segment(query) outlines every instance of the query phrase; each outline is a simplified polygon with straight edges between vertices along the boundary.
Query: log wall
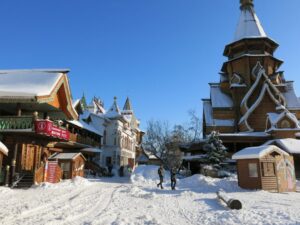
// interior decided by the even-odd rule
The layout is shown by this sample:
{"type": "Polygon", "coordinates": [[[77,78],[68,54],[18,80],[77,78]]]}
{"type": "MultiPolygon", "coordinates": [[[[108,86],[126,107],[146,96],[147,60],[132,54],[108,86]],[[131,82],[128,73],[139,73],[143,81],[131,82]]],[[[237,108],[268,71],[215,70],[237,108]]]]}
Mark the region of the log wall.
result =
{"type": "Polygon", "coordinates": [[[257,159],[244,159],[240,160],[237,160],[238,179],[238,183],[240,187],[247,189],[261,189],[261,182],[259,160],[257,159]],[[254,178],[255,177],[249,177],[249,171],[248,164],[250,163],[256,163],[257,165],[258,173],[258,177],[254,178]]]}

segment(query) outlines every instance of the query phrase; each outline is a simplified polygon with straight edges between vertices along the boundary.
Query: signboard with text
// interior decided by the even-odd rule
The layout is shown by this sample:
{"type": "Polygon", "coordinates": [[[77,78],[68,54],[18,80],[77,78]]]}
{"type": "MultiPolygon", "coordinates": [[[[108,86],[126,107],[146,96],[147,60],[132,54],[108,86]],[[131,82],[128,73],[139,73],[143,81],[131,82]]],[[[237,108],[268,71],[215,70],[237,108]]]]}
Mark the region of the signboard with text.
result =
{"type": "Polygon", "coordinates": [[[48,120],[39,120],[35,121],[35,131],[37,134],[41,134],[49,136],[54,137],[61,139],[69,140],[70,136],[70,135],[69,131],[65,130],[54,125],[52,121],[48,120]]]}
{"type": "Polygon", "coordinates": [[[58,162],[56,161],[48,161],[45,168],[45,179],[46,177],[45,181],[51,183],[56,183],[57,181],[57,175],[58,177],[57,172],[58,172],[57,168],[58,166],[58,162]]]}

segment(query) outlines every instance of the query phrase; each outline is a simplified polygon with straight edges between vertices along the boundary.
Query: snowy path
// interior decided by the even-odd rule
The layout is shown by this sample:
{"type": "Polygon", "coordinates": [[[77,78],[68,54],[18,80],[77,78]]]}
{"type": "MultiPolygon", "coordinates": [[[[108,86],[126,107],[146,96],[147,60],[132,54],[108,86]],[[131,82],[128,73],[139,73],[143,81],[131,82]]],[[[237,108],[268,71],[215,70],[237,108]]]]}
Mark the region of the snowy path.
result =
{"type": "Polygon", "coordinates": [[[55,185],[47,184],[43,186],[24,190],[13,190],[0,186],[0,225],[29,225],[33,224],[62,225],[77,224],[104,225],[108,224],[119,225],[150,225],[159,224],[163,225],[220,224],[300,224],[300,193],[270,193],[263,191],[247,191],[237,188],[235,179],[223,180],[204,178],[200,176],[196,176],[179,181],[178,190],[171,192],[168,181],[164,190],[157,189],[154,180],[137,179],[131,184],[128,179],[113,178],[85,180],[87,179],[78,178],[73,181],[65,181],[55,185]],[[226,189],[232,196],[241,200],[243,204],[243,209],[238,211],[228,209],[217,201],[215,191],[220,188],[226,189]]]}

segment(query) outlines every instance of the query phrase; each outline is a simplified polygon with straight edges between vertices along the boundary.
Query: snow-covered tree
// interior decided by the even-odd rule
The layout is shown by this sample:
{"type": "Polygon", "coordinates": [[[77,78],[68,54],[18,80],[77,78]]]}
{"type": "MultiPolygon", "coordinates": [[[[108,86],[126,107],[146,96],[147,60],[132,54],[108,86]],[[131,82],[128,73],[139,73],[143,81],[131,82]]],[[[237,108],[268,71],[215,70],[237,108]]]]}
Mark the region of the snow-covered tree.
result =
{"type": "Polygon", "coordinates": [[[207,159],[210,164],[218,165],[224,161],[226,157],[227,150],[225,146],[223,144],[219,137],[219,133],[216,131],[212,131],[208,138],[207,142],[204,146],[204,150],[207,151],[207,159]]]}

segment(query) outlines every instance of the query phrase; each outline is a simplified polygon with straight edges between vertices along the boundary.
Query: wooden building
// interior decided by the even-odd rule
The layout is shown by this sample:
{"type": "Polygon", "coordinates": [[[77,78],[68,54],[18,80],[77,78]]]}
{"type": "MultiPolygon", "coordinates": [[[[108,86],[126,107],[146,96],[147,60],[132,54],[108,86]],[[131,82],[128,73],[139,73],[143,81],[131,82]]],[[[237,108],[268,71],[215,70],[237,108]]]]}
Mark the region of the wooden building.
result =
{"type": "Polygon", "coordinates": [[[136,160],[138,165],[161,165],[162,163],[162,161],[157,157],[150,152],[143,149],[142,148],[142,153],[140,154],[136,160]]]}
{"type": "Polygon", "coordinates": [[[206,143],[206,139],[202,139],[197,142],[186,144],[180,146],[180,149],[183,154],[182,159],[182,165],[189,171],[191,171],[191,174],[196,174],[200,173],[201,169],[201,164],[202,164],[207,161],[205,161],[207,152],[205,151],[204,151],[203,147],[206,143]]]}
{"type": "MultiPolygon", "coordinates": [[[[78,115],[72,104],[71,92],[67,75],[68,71],[63,69],[45,70],[35,69],[37,70],[10,70],[0,71],[0,140],[6,145],[9,150],[8,156],[3,159],[3,166],[10,166],[9,175],[9,183],[13,186],[31,186],[31,184],[40,182],[45,179],[44,174],[47,161],[51,155],[65,151],[78,151],[82,148],[93,147],[94,141],[100,143],[101,136],[83,128],[75,130],[67,125],[67,121],[78,120],[78,115]],[[26,177],[27,183],[22,184],[26,177]]],[[[57,174],[61,173],[59,166],[56,168],[57,174]]]]}
{"type": "Polygon", "coordinates": [[[212,130],[218,130],[224,144],[230,151],[235,152],[246,147],[253,146],[258,146],[269,140],[277,138],[295,138],[295,134],[300,131],[299,118],[300,120],[300,102],[295,93],[293,85],[293,81],[288,81],[283,72],[278,70],[283,62],[275,57],[274,53],[279,45],[273,40],[267,36],[254,10],[253,0],[240,0],[241,15],[238,24],[233,41],[226,46],[223,55],[228,58],[221,68],[220,78],[219,82],[214,83],[210,83],[210,97],[203,100],[203,128],[204,138],[211,133],[212,130]]]}
{"type": "Polygon", "coordinates": [[[292,156],[289,156],[289,154],[277,147],[273,145],[264,145],[266,146],[253,147],[249,147],[242,150],[236,153],[231,157],[237,161],[238,181],[239,186],[246,189],[261,189],[269,191],[286,192],[292,191],[296,191],[296,187],[295,170],[292,156]]]}
{"type": "Polygon", "coordinates": [[[286,138],[284,139],[277,139],[271,140],[264,144],[269,145],[274,145],[278,147],[286,152],[292,156],[293,156],[295,168],[295,172],[296,178],[300,178],[300,139],[286,138]]]}
{"type": "Polygon", "coordinates": [[[50,161],[57,160],[59,165],[62,170],[62,179],[71,179],[77,176],[79,176],[83,177],[84,175],[84,168],[86,159],[85,158],[81,153],[59,153],[52,155],[49,159],[50,161]]]}

